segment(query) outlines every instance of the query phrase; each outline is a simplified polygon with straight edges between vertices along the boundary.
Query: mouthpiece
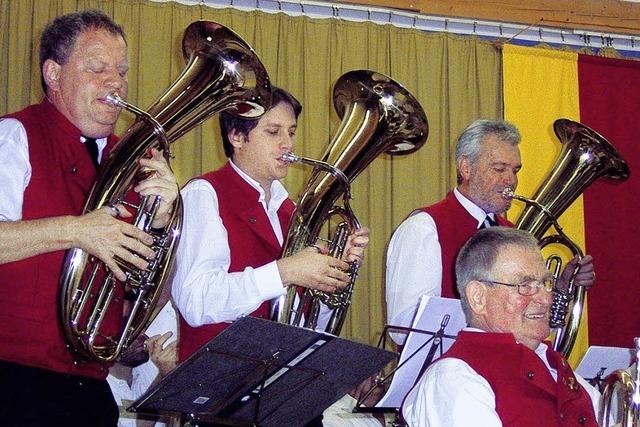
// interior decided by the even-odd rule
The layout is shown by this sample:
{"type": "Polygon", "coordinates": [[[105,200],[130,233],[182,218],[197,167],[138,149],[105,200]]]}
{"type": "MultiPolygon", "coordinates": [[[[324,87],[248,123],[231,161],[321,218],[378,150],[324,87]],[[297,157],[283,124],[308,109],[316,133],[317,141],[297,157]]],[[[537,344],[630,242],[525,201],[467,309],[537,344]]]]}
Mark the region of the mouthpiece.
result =
{"type": "Polygon", "coordinates": [[[124,108],[126,104],[123,99],[119,97],[120,96],[116,93],[108,93],[104,98],[105,101],[113,106],[119,107],[123,107],[124,108]]]}
{"type": "Polygon", "coordinates": [[[509,187],[505,187],[502,193],[503,198],[510,200],[514,198],[514,193],[515,195],[513,188],[509,187]]]}
{"type": "Polygon", "coordinates": [[[287,153],[285,153],[281,156],[281,160],[283,160],[291,163],[300,161],[300,158],[291,152],[287,153]]]}

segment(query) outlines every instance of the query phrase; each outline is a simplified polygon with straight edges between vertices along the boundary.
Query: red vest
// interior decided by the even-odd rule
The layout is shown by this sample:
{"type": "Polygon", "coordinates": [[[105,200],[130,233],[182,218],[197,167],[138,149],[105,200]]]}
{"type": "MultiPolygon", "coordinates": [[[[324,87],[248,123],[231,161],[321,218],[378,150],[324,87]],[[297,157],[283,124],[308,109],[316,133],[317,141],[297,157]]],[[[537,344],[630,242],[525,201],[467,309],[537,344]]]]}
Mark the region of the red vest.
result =
{"type": "MultiPolygon", "coordinates": [[[[71,353],[67,350],[59,316],[58,284],[65,251],[57,251],[6,264],[0,266],[0,359],[59,372],[81,375],[102,379],[106,378],[108,367],[92,362],[83,362],[74,367],[71,353]]],[[[28,139],[29,161],[32,168],[32,176],[24,193],[22,220],[29,220],[66,215],[79,215],[96,177],[96,172],[90,157],[80,140],[80,131],[46,100],[39,104],[33,105],[6,117],[16,118],[24,125],[28,139]]],[[[117,140],[110,136],[108,148],[117,140]]]]}
{"type": "MultiPolygon", "coordinates": [[[[455,263],[458,252],[466,242],[477,231],[478,222],[460,203],[453,192],[449,192],[446,198],[433,205],[419,209],[432,217],[436,225],[441,250],[442,266],[442,277],[441,296],[449,298],[459,298],[455,277],[455,263]]],[[[502,226],[514,227],[512,223],[496,214],[497,223],[502,226]]]]}
{"type": "Polygon", "coordinates": [[[456,341],[443,357],[451,357],[463,360],[475,371],[487,380],[495,394],[496,410],[505,427],[552,426],[597,426],[595,415],[591,399],[586,391],[577,381],[573,372],[561,354],[548,347],[547,358],[552,368],[557,369],[557,381],[554,381],[543,361],[529,348],[516,342],[512,334],[461,331],[456,341]]]}
{"type": "MultiPolygon", "coordinates": [[[[259,192],[248,183],[228,163],[218,170],[199,177],[211,183],[216,192],[219,203],[219,213],[224,226],[228,233],[228,239],[231,261],[228,272],[239,272],[248,267],[256,268],[269,263],[279,258],[282,249],[275,235],[263,206],[258,202],[259,192]]],[[[180,316],[180,342],[179,346],[180,360],[184,360],[199,348],[223,331],[230,323],[224,323],[205,325],[196,328],[192,327],[180,316]]],[[[287,199],[279,209],[278,214],[282,229],[286,234],[294,207],[294,203],[287,199]]],[[[269,318],[269,301],[266,301],[250,315],[265,318],[269,318]]]]}

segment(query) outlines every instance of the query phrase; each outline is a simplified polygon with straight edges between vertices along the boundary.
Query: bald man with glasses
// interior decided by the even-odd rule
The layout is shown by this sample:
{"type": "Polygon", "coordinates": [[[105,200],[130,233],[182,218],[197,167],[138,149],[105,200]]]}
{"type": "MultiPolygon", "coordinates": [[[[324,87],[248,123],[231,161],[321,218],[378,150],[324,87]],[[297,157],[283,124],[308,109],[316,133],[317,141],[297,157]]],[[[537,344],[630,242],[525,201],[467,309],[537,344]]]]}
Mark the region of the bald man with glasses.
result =
{"type": "Polygon", "coordinates": [[[453,427],[475,425],[484,427],[501,426],[597,426],[596,417],[600,396],[597,390],[573,372],[561,354],[552,350],[550,343],[544,341],[549,334],[549,313],[553,297],[553,283],[551,274],[546,268],[536,241],[529,233],[506,227],[491,227],[478,232],[463,246],[457,258],[455,268],[458,289],[468,326],[462,330],[453,346],[437,361],[428,368],[406,398],[403,407],[403,414],[410,427],[443,426],[453,427]]]}

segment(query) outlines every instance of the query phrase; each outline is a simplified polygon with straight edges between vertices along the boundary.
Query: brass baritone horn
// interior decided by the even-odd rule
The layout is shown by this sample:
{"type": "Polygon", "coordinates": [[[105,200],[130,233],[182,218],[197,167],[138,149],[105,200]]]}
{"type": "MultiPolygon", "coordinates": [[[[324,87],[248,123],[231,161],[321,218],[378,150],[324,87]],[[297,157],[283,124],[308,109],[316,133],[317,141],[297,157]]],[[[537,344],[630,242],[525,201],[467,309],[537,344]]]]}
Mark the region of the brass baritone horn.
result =
{"type": "MultiPolygon", "coordinates": [[[[550,172],[539,187],[532,199],[514,194],[512,189],[506,188],[503,196],[523,201],[527,205],[516,222],[516,228],[528,231],[539,240],[542,247],[555,243],[565,245],[573,254],[583,258],[583,252],[563,231],[557,220],[588,186],[600,177],[623,181],[629,177],[629,170],[625,161],[605,138],[585,125],[566,119],[559,119],[554,122],[554,131],[563,146],[562,150],[550,172]],[[557,234],[543,237],[552,225],[557,234]]],[[[573,273],[566,292],[554,291],[554,300],[551,308],[550,327],[556,330],[553,348],[567,357],[571,351],[575,342],[582,314],[585,294],[584,288],[573,284],[579,270],[579,266],[573,273]]],[[[555,271],[559,273],[561,260],[558,256],[553,256],[548,264],[556,262],[555,271]]]]}
{"type": "MultiPolygon", "coordinates": [[[[349,72],[340,77],[334,87],[333,97],[335,109],[342,120],[339,129],[320,160],[314,160],[289,154],[282,157],[286,160],[302,162],[314,166],[314,170],[298,200],[283,248],[283,256],[289,256],[308,246],[315,245],[323,224],[333,215],[341,216],[342,222],[337,226],[328,251],[332,256],[341,258],[349,235],[361,227],[349,204],[351,196],[350,184],[382,151],[391,154],[406,154],[416,151],[425,143],[428,135],[428,123],[424,111],[418,102],[407,90],[387,76],[373,71],[361,70],[349,72]],[[342,206],[333,205],[341,196],[343,200],[342,206]]],[[[321,302],[331,309],[331,316],[324,330],[335,335],[340,333],[350,303],[359,266],[353,263],[349,272],[350,282],[345,289],[330,294],[316,290],[304,289],[299,299],[297,286],[290,286],[275,308],[274,317],[281,323],[300,325],[314,329],[318,327],[318,318],[321,302]]]]}
{"type": "Polygon", "coordinates": [[[640,337],[634,337],[635,355],[635,372],[633,376],[625,370],[617,370],[608,375],[604,380],[604,388],[602,396],[602,403],[600,407],[599,420],[599,425],[605,427],[609,427],[611,420],[611,408],[614,401],[613,397],[617,396],[619,400],[617,405],[621,410],[622,419],[620,424],[615,424],[624,427],[640,427],[640,371],[638,368],[640,365],[640,337]]]}
{"type": "Polygon", "coordinates": [[[271,88],[268,76],[262,64],[250,46],[228,28],[214,22],[200,21],[188,25],[183,40],[183,53],[187,65],[179,77],[146,112],[126,103],[115,94],[106,95],[105,100],[134,112],[138,117],[119,142],[101,169],[84,209],[85,213],[107,206],[122,204],[135,209],[134,225],[153,235],[155,257],[143,271],[121,260],[116,260],[127,276],[126,282],[119,282],[100,260],[77,248],[68,251],[66,257],[60,282],[61,290],[61,312],[64,332],[71,351],[82,357],[102,362],[112,362],[148,325],[151,315],[171,270],[181,228],[182,210],[180,198],[176,203],[169,223],[161,230],[150,229],[160,201],[158,197],[132,201],[131,197],[141,199],[131,190],[145,174],[138,165],[139,159],[146,156],[151,148],[160,148],[168,154],[169,144],[212,115],[225,110],[243,117],[258,117],[270,106],[271,88]],[[122,299],[126,300],[124,314],[122,307],[122,299]]]}

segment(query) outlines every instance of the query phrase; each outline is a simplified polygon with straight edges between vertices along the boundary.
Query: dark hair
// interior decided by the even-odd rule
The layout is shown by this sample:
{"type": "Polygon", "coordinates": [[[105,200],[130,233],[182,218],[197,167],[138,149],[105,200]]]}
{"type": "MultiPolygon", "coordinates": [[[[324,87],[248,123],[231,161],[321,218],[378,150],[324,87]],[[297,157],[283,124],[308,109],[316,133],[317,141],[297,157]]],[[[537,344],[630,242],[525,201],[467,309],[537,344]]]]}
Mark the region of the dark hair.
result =
{"type": "MultiPolygon", "coordinates": [[[[246,137],[252,129],[256,127],[261,118],[249,119],[239,117],[227,112],[222,112],[219,119],[224,151],[227,158],[232,158],[234,150],[232,145],[228,138],[228,134],[232,131],[240,132],[246,137]]],[[[297,120],[302,110],[302,106],[295,97],[285,90],[277,87],[272,87],[272,101],[271,106],[268,111],[274,108],[281,103],[286,103],[291,106],[297,120]]]]}
{"type": "Polygon", "coordinates": [[[521,139],[520,133],[514,125],[508,122],[502,121],[481,119],[473,122],[465,129],[459,137],[457,142],[455,155],[457,176],[457,184],[462,184],[462,177],[460,173],[461,160],[467,157],[473,166],[477,163],[485,138],[489,135],[494,135],[501,141],[514,146],[518,145],[521,139]]]}
{"type": "Polygon", "coordinates": [[[477,231],[464,245],[456,257],[455,269],[457,289],[460,295],[462,307],[468,321],[470,317],[470,311],[465,292],[467,284],[474,280],[485,280],[493,276],[496,260],[505,246],[516,246],[539,251],[538,241],[529,232],[507,227],[491,227],[477,231]]]}
{"type": "Polygon", "coordinates": [[[39,57],[40,61],[41,83],[43,89],[46,95],[47,88],[42,71],[43,65],[48,58],[61,65],[66,64],[74,48],[77,38],[81,33],[90,29],[100,29],[105,30],[116,36],[121,36],[126,44],[126,36],[122,27],[114,22],[111,18],[101,11],[97,10],[83,10],[85,11],[71,13],[57,17],[46,26],[41,36],[39,57]]]}

